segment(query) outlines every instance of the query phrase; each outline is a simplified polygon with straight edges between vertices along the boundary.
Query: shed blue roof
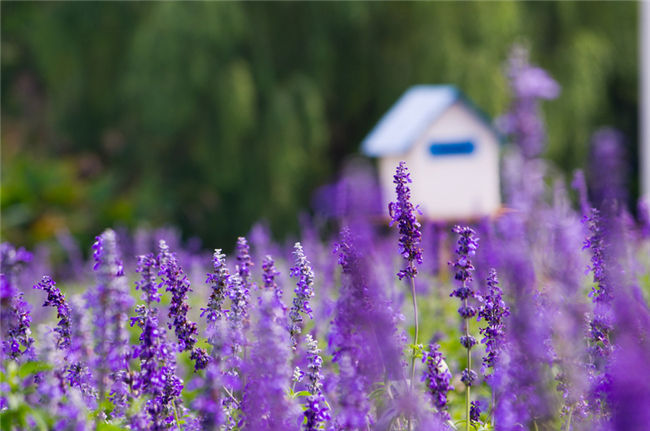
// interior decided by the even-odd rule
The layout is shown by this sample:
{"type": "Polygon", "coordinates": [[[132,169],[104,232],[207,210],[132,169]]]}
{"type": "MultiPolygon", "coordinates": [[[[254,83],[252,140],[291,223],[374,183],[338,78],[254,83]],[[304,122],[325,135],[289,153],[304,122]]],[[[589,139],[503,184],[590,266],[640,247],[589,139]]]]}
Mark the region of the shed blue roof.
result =
{"type": "Polygon", "coordinates": [[[362,152],[366,155],[371,157],[397,155],[407,152],[428,126],[447,110],[454,103],[459,99],[465,102],[489,128],[493,130],[488,117],[475,107],[454,85],[418,85],[410,88],[402,96],[380,120],[370,133],[366,136],[361,145],[362,152]]]}

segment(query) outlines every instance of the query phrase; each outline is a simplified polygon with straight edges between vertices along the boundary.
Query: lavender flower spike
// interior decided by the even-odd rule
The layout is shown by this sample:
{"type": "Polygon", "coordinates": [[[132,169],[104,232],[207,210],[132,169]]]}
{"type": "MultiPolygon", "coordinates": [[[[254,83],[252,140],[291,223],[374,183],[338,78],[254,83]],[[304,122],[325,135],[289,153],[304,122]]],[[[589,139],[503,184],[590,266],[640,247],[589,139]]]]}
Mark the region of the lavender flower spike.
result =
{"type": "Polygon", "coordinates": [[[407,184],[411,182],[406,166],[405,162],[401,161],[397,167],[393,182],[396,184],[397,202],[389,204],[389,213],[391,217],[390,227],[397,221],[399,230],[401,236],[399,242],[399,253],[407,260],[408,264],[407,268],[399,271],[397,275],[400,279],[405,278],[414,278],[417,274],[417,268],[414,263],[422,264],[421,248],[418,246],[421,240],[420,225],[415,216],[414,212],[420,210],[410,202],[410,190],[407,184]]]}
{"type": "Polygon", "coordinates": [[[257,289],[257,286],[252,282],[251,271],[251,267],[254,266],[250,254],[250,247],[247,242],[246,238],[240,236],[237,241],[237,250],[238,252],[237,259],[239,263],[238,266],[238,274],[241,278],[247,289],[251,289],[252,288],[257,289]]]}
{"type": "Polygon", "coordinates": [[[310,382],[307,384],[308,390],[312,395],[318,393],[322,388],[322,383],[320,383],[324,376],[321,374],[322,364],[322,359],[319,354],[322,350],[318,348],[318,341],[313,338],[311,334],[307,334],[306,338],[308,350],[307,355],[309,360],[309,364],[308,366],[309,370],[306,374],[310,382]]]}
{"type": "Polygon", "coordinates": [[[439,352],[440,346],[437,344],[430,344],[428,352],[423,352],[422,362],[427,365],[421,380],[425,382],[428,394],[430,395],[432,404],[436,409],[439,416],[443,421],[450,420],[450,416],[447,411],[447,393],[455,388],[450,383],[452,376],[449,370],[444,363],[444,356],[439,352]]]}
{"type": "Polygon", "coordinates": [[[32,320],[29,312],[28,303],[23,300],[23,292],[19,292],[11,298],[11,306],[2,312],[7,316],[2,320],[9,322],[7,326],[6,332],[3,336],[3,353],[12,359],[15,360],[24,355],[29,360],[35,359],[35,355],[33,345],[35,341],[31,336],[30,324],[32,320]],[[21,350],[21,345],[25,348],[21,350]]]}
{"type": "Polygon", "coordinates": [[[318,347],[317,341],[309,333],[306,337],[307,341],[308,351],[307,355],[309,360],[308,366],[309,370],[306,374],[309,380],[307,387],[309,392],[313,395],[308,397],[308,401],[307,408],[303,414],[306,420],[305,429],[309,431],[321,429],[321,424],[330,419],[329,409],[321,391],[323,375],[320,373],[322,366],[322,357],[318,354],[322,351],[318,347]]]}
{"type": "Polygon", "coordinates": [[[471,349],[477,343],[475,338],[470,335],[469,326],[469,319],[476,315],[476,309],[468,304],[468,299],[472,297],[482,300],[467,284],[473,280],[471,273],[474,269],[470,258],[474,256],[478,245],[478,238],[474,238],[475,233],[471,228],[467,227],[455,226],[452,231],[460,235],[456,252],[460,256],[452,265],[457,269],[455,279],[462,282],[462,286],[452,292],[450,296],[457,296],[462,302],[461,306],[458,311],[464,321],[465,333],[460,339],[461,344],[467,349],[467,366],[462,372],[461,380],[466,386],[466,430],[469,431],[470,427],[470,388],[477,377],[476,373],[471,368],[471,349]]]}
{"type": "MultiPolygon", "coordinates": [[[[104,398],[104,392],[108,382],[107,375],[111,374],[115,383],[120,384],[120,375],[127,367],[127,359],[130,353],[129,337],[126,327],[128,319],[128,313],[133,301],[130,295],[121,259],[116,233],[112,229],[107,229],[97,238],[93,248],[94,268],[97,282],[96,289],[90,290],[85,294],[88,306],[93,309],[94,336],[97,341],[95,349],[96,353],[96,362],[93,366],[97,380],[100,398],[104,398]]],[[[121,411],[124,406],[124,396],[115,404],[121,411]]]]}
{"type": "Polygon", "coordinates": [[[173,326],[179,342],[179,351],[191,351],[191,359],[195,361],[195,371],[202,369],[207,365],[208,357],[207,352],[203,349],[195,347],[197,340],[196,336],[198,332],[196,323],[192,322],[187,319],[187,314],[190,308],[187,302],[187,294],[193,290],[190,287],[190,282],[184,274],[174,254],[170,253],[165,241],[161,240],[159,246],[160,250],[159,261],[160,270],[158,275],[162,275],[162,282],[172,294],[168,317],[172,318],[174,322],[168,323],[169,330],[173,326]]]}
{"type": "Polygon", "coordinates": [[[295,276],[300,278],[294,291],[296,295],[293,300],[293,305],[289,313],[290,323],[288,327],[294,351],[296,349],[297,343],[295,336],[301,332],[301,328],[299,324],[303,322],[303,318],[300,313],[306,314],[313,319],[312,310],[309,305],[309,301],[314,295],[314,291],[313,287],[314,277],[310,262],[306,260],[301,243],[295,243],[293,255],[295,259],[295,267],[291,268],[291,277],[295,276]]]}
{"type": "Polygon", "coordinates": [[[41,282],[34,286],[33,288],[46,291],[48,295],[47,299],[42,306],[51,306],[57,308],[57,318],[60,319],[57,326],[54,331],[59,334],[56,343],[57,348],[63,350],[71,345],[71,311],[65,299],[65,295],[56,287],[56,283],[48,276],[44,276],[41,282]]]}
{"type": "Polygon", "coordinates": [[[223,308],[223,303],[229,295],[230,275],[226,263],[226,255],[222,253],[222,249],[216,249],[213,258],[214,273],[208,275],[206,283],[212,283],[212,292],[208,303],[207,308],[201,308],[201,318],[207,314],[208,326],[212,325],[217,321],[221,320],[225,315],[223,308]]]}
{"type": "MultiPolygon", "coordinates": [[[[484,297],[484,305],[481,306],[478,313],[477,321],[485,318],[488,327],[480,328],[480,332],[484,337],[480,342],[486,345],[486,355],[483,359],[483,363],[480,372],[485,373],[486,368],[495,368],[499,361],[500,354],[503,349],[505,340],[505,327],[503,319],[510,315],[509,308],[505,304],[502,298],[503,293],[498,284],[499,283],[495,269],[491,269],[487,283],[490,292],[484,297]]],[[[486,379],[490,379],[491,375],[486,375],[486,379]]]]}

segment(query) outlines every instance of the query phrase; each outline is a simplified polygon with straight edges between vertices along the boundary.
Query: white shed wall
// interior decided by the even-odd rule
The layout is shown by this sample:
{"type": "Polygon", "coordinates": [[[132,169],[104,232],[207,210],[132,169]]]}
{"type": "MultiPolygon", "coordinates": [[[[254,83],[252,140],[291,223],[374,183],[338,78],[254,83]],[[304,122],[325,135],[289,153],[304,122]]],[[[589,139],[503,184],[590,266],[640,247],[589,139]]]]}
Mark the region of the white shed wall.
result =
{"type": "Polygon", "coordinates": [[[397,166],[401,160],[405,160],[413,182],[410,186],[413,205],[419,205],[426,219],[461,219],[477,217],[494,214],[501,205],[499,174],[499,144],[493,132],[476,118],[475,114],[461,102],[456,102],[427,129],[407,154],[400,156],[384,157],[379,162],[379,172],[385,204],[396,200],[393,178],[397,166]],[[434,156],[430,153],[430,145],[435,142],[459,142],[470,141],[474,143],[474,151],[470,154],[434,156]]]}

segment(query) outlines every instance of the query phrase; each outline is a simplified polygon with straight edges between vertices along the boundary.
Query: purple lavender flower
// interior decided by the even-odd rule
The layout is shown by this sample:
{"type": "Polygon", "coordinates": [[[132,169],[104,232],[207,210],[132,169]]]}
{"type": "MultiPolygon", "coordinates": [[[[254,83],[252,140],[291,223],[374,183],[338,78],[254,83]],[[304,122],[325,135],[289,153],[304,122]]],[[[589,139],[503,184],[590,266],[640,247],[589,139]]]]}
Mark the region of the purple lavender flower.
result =
{"type": "MultiPolygon", "coordinates": [[[[133,301],[128,288],[115,232],[108,228],[98,237],[96,242],[93,246],[94,267],[97,283],[96,289],[88,291],[85,296],[88,304],[93,310],[93,320],[96,344],[96,363],[93,367],[98,371],[96,375],[100,397],[103,399],[105,390],[109,383],[108,378],[110,373],[117,389],[124,388],[120,379],[127,367],[127,361],[130,349],[128,333],[126,327],[128,320],[128,311],[132,305],[133,301]]],[[[117,394],[114,402],[118,414],[124,411],[126,394],[117,394]]]]}
{"type": "Polygon", "coordinates": [[[13,245],[7,242],[0,244],[0,299],[1,303],[0,318],[0,326],[3,331],[2,352],[15,360],[24,355],[29,359],[35,359],[33,346],[34,340],[31,336],[30,322],[31,322],[30,310],[27,303],[23,298],[23,293],[19,292],[17,287],[18,277],[24,266],[32,260],[33,256],[23,248],[15,249],[13,245]]]}
{"type": "Polygon", "coordinates": [[[481,408],[481,404],[479,400],[471,402],[470,413],[470,421],[474,424],[480,423],[481,408]]]}
{"type": "Polygon", "coordinates": [[[604,357],[609,356],[612,350],[609,340],[609,334],[613,328],[613,324],[610,313],[610,304],[613,299],[612,285],[609,281],[606,263],[607,246],[605,242],[603,229],[599,211],[594,208],[589,217],[585,217],[584,222],[588,224],[591,235],[585,240],[583,250],[588,248],[592,250],[591,265],[587,270],[593,273],[594,285],[589,295],[595,304],[594,316],[589,323],[588,339],[592,341],[591,355],[604,357]]]}
{"type": "Polygon", "coordinates": [[[189,308],[187,301],[187,294],[193,290],[190,287],[190,283],[177,261],[175,254],[171,253],[164,240],[161,240],[159,245],[160,253],[158,259],[160,269],[158,274],[162,276],[162,284],[166,286],[166,290],[172,292],[172,296],[168,316],[174,320],[168,324],[169,329],[174,328],[179,343],[178,347],[179,351],[191,351],[190,359],[195,361],[194,371],[202,369],[207,365],[208,357],[207,353],[204,349],[195,347],[197,340],[196,336],[198,333],[197,324],[188,320],[187,315],[189,308]]]}
{"type": "Polygon", "coordinates": [[[48,296],[43,306],[51,306],[57,308],[57,318],[60,319],[57,326],[54,331],[59,334],[56,343],[57,348],[64,350],[71,345],[71,311],[65,299],[65,295],[56,287],[56,283],[48,276],[44,276],[41,282],[34,286],[33,288],[43,290],[47,292],[48,296]]]}
{"type": "Polygon", "coordinates": [[[207,430],[219,429],[225,422],[225,416],[222,404],[222,391],[221,374],[217,362],[211,361],[206,368],[206,373],[202,389],[194,404],[199,416],[202,429],[207,430]]]}
{"type": "Polygon", "coordinates": [[[629,170],[626,159],[622,132],[613,128],[601,128],[595,132],[592,138],[588,180],[593,201],[596,206],[602,210],[608,210],[607,202],[611,203],[615,201],[626,204],[629,197],[627,184],[629,170]]]}
{"type": "Polygon", "coordinates": [[[246,339],[243,332],[250,322],[250,318],[248,312],[248,307],[250,300],[250,292],[245,286],[243,281],[237,273],[229,278],[231,283],[229,290],[229,295],[231,302],[231,308],[227,312],[230,329],[230,335],[232,359],[236,362],[236,355],[241,352],[242,348],[246,343],[246,339]]]}
{"type": "MultiPolygon", "coordinates": [[[[484,337],[481,341],[482,344],[486,344],[486,355],[483,359],[483,363],[481,369],[481,373],[485,374],[487,368],[495,368],[499,362],[499,358],[505,342],[505,331],[504,318],[510,315],[509,307],[505,305],[505,303],[502,298],[503,293],[498,284],[496,270],[492,269],[488,277],[487,283],[489,291],[484,299],[484,303],[479,309],[477,321],[485,318],[487,325],[485,328],[479,328],[480,332],[484,337]]],[[[486,375],[488,381],[492,375],[486,375]]]]}
{"type": "Polygon", "coordinates": [[[308,391],[312,394],[308,398],[307,408],[304,413],[305,421],[305,429],[309,431],[321,429],[321,424],[330,419],[329,409],[321,391],[323,375],[321,374],[322,364],[322,357],[318,354],[322,351],[318,348],[317,341],[309,334],[306,336],[307,340],[308,351],[307,355],[309,362],[308,366],[309,370],[306,374],[310,382],[307,385],[308,391]]]}
{"type": "Polygon", "coordinates": [[[341,409],[335,421],[344,429],[361,429],[366,428],[368,424],[370,408],[365,389],[367,385],[363,376],[357,372],[350,356],[346,351],[340,357],[339,362],[339,386],[341,390],[339,392],[339,404],[341,409]]]}
{"type": "Polygon", "coordinates": [[[439,352],[440,346],[437,344],[431,344],[428,351],[423,352],[422,362],[427,365],[421,380],[425,383],[427,392],[431,399],[431,403],[436,410],[438,415],[443,421],[450,420],[450,417],[447,411],[447,395],[450,390],[454,390],[454,387],[450,383],[452,376],[449,370],[444,363],[444,356],[439,352]]]}
{"type": "Polygon", "coordinates": [[[307,399],[307,405],[304,414],[306,421],[303,428],[307,431],[314,431],[322,429],[322,424],[331,419],[330,410],[321,392],[317,393],[319,394],[309,396],[307,399]]]}
{"type": "Polygon", "coordinates": [[[583,223],[587,224],[591,235],[585,239],[583,250],[591,249],[592,253],[591,262],[591,266],[587,268],[587,272],[593,272],[594,275],[593,280],[596,285],[592,287],[592,291],[589,295],[595,304],[609,304],[613,298],[611,288],[608,283],[606,274],[605,263],[606,245],[604,239],[604,233],[599,210],[592,208],[590,215],[584,218],[583,223]]]}
{"type": "Polygon", "coordinates": [[[286,327],[287,308],[282,300],[283,292],[279,285],[276,283],[275,278],[280,275],[280,272],[275,268],[274,261],[268,254],[264,259],[262,267],[263,271],[264,289],[273,292],[278,305],[283,311],[282,315],[280,318],[286,327]]]}
{"type": "Polygon", "coordinates": [[[307,351],[307,355],[309,362],[308,368],[309,370],[306,374],[309,380],[307,387],[309,392],[314,395],[321,390],[322,386],[321,380],[323,379],[323,375],[321,374],[322,364],[322,359],[320,355],[321,351],[318,347],[318,342],[309,333],[306,337],[308,350],[307,351]]]}
{"type": "Polygon", "coordinates": [[[404,376],[401,361],[402,349],[395,334],[393,318],[395,314],[389,307],[389,303],[383,296],[378,282],[372,278],[373,274],[367,256],[372,248],[366,237],[352,237],[349,229],[344,228],[340,236],[340,241],[335,247],[335,252],[339,252],[339,263],[342,268],[341,286],[329,339],[329,347],[333,355],[333,362],[339,363],[340,377],[338,384],[339,404],[342,410],[335,421],[343,427],[366,427],[369,410],[366,394],[370,393],[372,383],[386,379],[403,380],[404,376]]]}
{"type": "Polygon", "coordinates": [[[296,420],[299,415],[295,405],[285,396],[285,390],[289,386],[292,373],[290,364],[291,352],[286,333],[276,319],[283,313],[272,292],[263,292],[259,307],[260,316],[255,329],[256,343],[252,345],[250,362],[246,364],[246,371],[247,381],[242,402],[242,410],[245,417],[245,425],[242,429],[259,430],[294,430],[298,429],[296,420]]]}
{"type": "Polygon", "coordinates": [[[394,178],[394,183],[396,184],[397,202],[389,204],[389,211],[391,218],[390,227],[397,221],[399,230],[401,236],[399,242],[399,253],[408,261],[408,266],[397,274],[400,280],[405,277],[412,279],[417,275],[417,268],[414,263],[422,264],[421,248],[419,246],[421,240],[420,225],[415,216],[415,210],[420,211],[410,201],[410,190],[407,184],[411,182],[410,175],[407,171],[405,162],[401,161],[398,166],[394,178]]]}
{"type": "Polygon", "coordinates": [[[339,252],[339,262],[343,273],[340,292],[335,308],[335,315],[328,345],[333,351],[333,361],[337,362],[343,353],[348,352],[352,354],[353,361],[359,361],[363,363],[362,369],[365,376],[371,380],[380,378],[386,370],[392,378],[399,379],[403,378],[401,363],[401,337],[396,333],[395,322],[396,313],[390,308],[390,302],[385,300],[379,288],[370,289],[371,275],[365,255],[360,249],[367,250],[370,246],[363,243],[362,238],[354,238],[348,228],[344,228],[340,235],[340,243],[335,245],[335,252],[339,252]]]}
{"type": "Polygon", "coordinates": [[[160,295],[158,291],[160,287],[156,280],[157,276],[156,268],[158,267],[158,262],[152,253],[149,254],[137,256],[137,267],[136,272],[141,273],[141,280],[136,282],[136,290],[142,291],[141,299],[146,302],[147,306],[151,306],[151,302],[160,302],[160,295]]]}
{"type": "Polygon", "coordinates": [[[10,243],[6,242],[1,244],[0,245],[0,273],[4,275],[2,287],[0,294],[0,298],[2,299],[13,296],[16,292],[14,290],[17,284],[17,278],[19,274],[25,266],[27,264],[32,261],[33,257],[32,253],[26,251],[23,247],[17,249],[10,243]]]}
{"type": "Polygon", "coordinates": [[[257,289],[257,287],[252,281],[251,271],[251,267],[254,266],[250,254],[250,248],[245,237],[239,237],[237,241],[237,247],[238,255],[237,253],[238,267],[238,274],[241,278],[244,284],[247,289],[257,289]]]}
{"type": "Polygon", "coordinates": [[[506,133],[513,135],[515,142],[521,149],[524,156],[528,159],[537,157],[542,153],[546,140],[543,122],[541,118],[539,103],[538,99],[555,99],[559,95],[560,87],[543,69],[529,65],[527,50],[519,45],[514,45],[509,60],[509,66],[508,75],[514,99],[509,113],[498,120],[500,128],[506,133]]]}
{"type": "Polygon", "coordinates": [[[149,429],[156,430],[167,429],[169,424],[173,419],[172,402],[179,396],[183,386],[181,381],[175,374],[174,347],[167,342],[165,330],[159,327],[156,309],[152,310],[144,305],[138,305],[136,309],[137,317],[132,319],[132,324],[137,324],[142,330],[140,337],[140,345],[135,349],[134,358],[139,358],[141,362],[141,371],[134,385],[134,389],[150,396],[145,405],[150,418],[149,429]]]}
{"type": "MultiPolygon", "coordinates": [[[[560,412],[561,416],[570,416],[573,424],[587,418],[589,414],[589,405],[582,394],[574,387],[574,383],[566,372],[560,372],[555,377],[555,379],[558,383],[556,390],[561,393],[564,404],[560,412]]],[[[566,429],[567,423],[565,422],[562,427],[566,429]]],[[[568,417],[566,421],[571,420],[568,417]]],[[[570,422],[568,426],[572,426],[570,422]]]]}
{"type": "Polygon", "coordinates": [[[23,300],[23,292],[19,292],[10,298],[10,305],[4,310],[7,317],[3,320],[7,322],[3,343],[3,353],[8,356],[13,360],[17,360],[23,355],[29,360],[35,360],[35,355],[33,346],[35,341],[31,336],[30,324],[32,320],[27,302],[23,300]]]}
{"type": "Polygon", "coordinates": [[[466,385],[466,430],[469,431],[470,427],[470,398],[470,388],[477,377],[476,372],[471,369],[471,349],[477,343],[475,338],[470,335],[469,327],[470,319],[476,315],[476,309],[468,304],[468,299],[473,297],[482,300],[482,298],[474,292],[468,284],[473,280],[471,271],[475,270],[470,259],[475,255],[478,244],[478,238],[474,237],[475,233],[470,227],[462,227],[457,225],[451,231],[460,235],[456,252],[459,256],[453,264],[456,269],[455,279],[462,282],[461,286],[453,291],[450,295],[458,297],[462,302],[461,306],[458,311],[464,322],[464,335],[461,336],[460,341],[467,351],[467,367],[461,372],[461,381],[466,385]]]}
{"type": "MultiPolygon", "coordinates": [[[[473,280],[471,272],[474,270],[470,257],[474,256],[478,245],[478,238],[474,237],[475,233],[471,228],[465,227],[455,226],[452,231],[460,235],[456,252],[460,257],[452,264],[457,268],[455,279],[462,282],[462,286],[454,290],[450,295],[457,297],[463,302],[458,311],[465,322],[465,334],[461,338],[461,343],[468,351],[468,359],[471,348],[477,343],[475,338],[469,334],[469,319],[476,315],[476,309],[468,304],[468,299],[473,297],[482,300],[467,284],[473,280]]],[[[475,377],[475,373],[469,369],[470,365],[468,360],[468,368],[462,372],[467,384],[470,386],[475,377]]]]}
{"type": "Polygon", "coordinates": [[[226,263],[226,255],[221,253],[222,249],[216,249],[213,258],[214,273],[208,275],[206,283],[212,283],[212,292],[207,307],[201,309],[201,318],[207,314],[207,319],[209,327],[224,316],[223,303],[229,295],[230,281],[230,275],[226,263]]]}
{"type": "Polygon", "coordinates": [[[301,328],[300,324],[304,321],[301,314],[306,314],[313,319],[313,312],[309,305],[309,301],[314,295],[314,291],[313,287],[314,277],[310,262],[306,258],[301,245],[299,242],[295,244],[293,254],[295,261],[295,267],[291,268],[290,277],[300,277],[294,290],[296,295],[293,300],[293,305],[289,313],[290,323],[288,329],[294,350],[296,349],[297,343],[295,336],[301,332],[301,328]]]}
{"type": "Polygon", "coordinates": [[[452,264],[457,270],[455,275],[455,279],[463,282],[463,286],[453,291],[450,296],[455,296],[462,300],[475,296],[473,291],[465,285],[473,280],[471,272],[474,268],[470,258],[475,255],[479,239],[474,237],[475,233],[471,228],[467,227],[455,226],[451,231],[460,235],[458,246],[455,251],[460,257],[452,264]]]}

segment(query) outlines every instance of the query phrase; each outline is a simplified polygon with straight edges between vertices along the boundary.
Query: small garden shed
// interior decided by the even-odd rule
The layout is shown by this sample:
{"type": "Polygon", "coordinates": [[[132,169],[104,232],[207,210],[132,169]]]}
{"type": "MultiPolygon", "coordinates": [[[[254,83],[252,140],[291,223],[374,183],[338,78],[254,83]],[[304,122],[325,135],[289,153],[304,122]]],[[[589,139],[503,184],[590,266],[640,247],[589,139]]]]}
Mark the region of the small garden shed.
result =
{"type": "Polygon", "coordinates": [[[384,205],[396,199],[393,178],[398,163],[404,159],[411,174],[411,201],[423,211],[424,218],[430,220],[450,220],[474,218],[494,214],[500,207],[499,152],[499,137],[488,118],[481,112],[456,88],[450,85],[419,85],[409,89],[382,118],[362,143],[362,151],[366,156],[378,158],[379,177],[384,205]]]}

